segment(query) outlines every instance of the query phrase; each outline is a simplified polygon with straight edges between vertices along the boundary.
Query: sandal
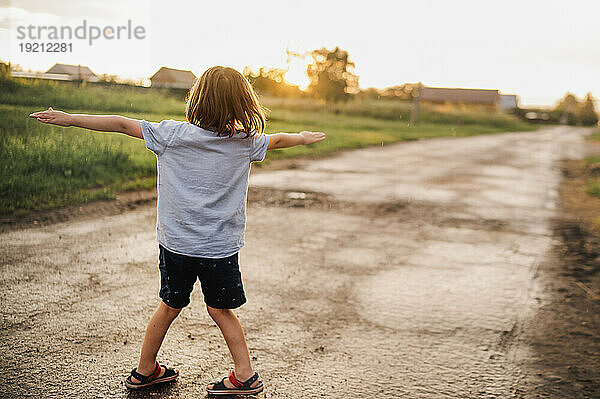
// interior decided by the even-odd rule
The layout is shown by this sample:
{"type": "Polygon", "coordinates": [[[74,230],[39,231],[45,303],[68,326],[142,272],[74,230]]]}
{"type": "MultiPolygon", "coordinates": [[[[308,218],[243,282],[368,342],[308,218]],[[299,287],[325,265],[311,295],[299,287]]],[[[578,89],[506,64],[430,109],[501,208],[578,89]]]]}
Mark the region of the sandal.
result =
{"type": "Polygon", "coordinates": [[[259,393],[265,388],[260,380],[254,388],[250,386],[259,379],[258,373],[254,373],[254,375],[244,382],[239,381],[235,376],[232,369],[228,377],[224,377],[220,382],[215,382],[212,388],[207,387],[208,395],[254,395],[259,393]],[[224,385],[224,381],[228,378],[235,388],[230,388],[224,385]]]}
{"type": "Polygon", "coordinates": [[[124,380],[125,386],[130,389],[138,389],[150,386],[175,380],[179,376],[179,371],[175,369],[170,369],[163,365],[160,365],[157,360],[155,371],[149,376],[145,376],[137,372],[137,368],[135,368],[131,371],[131,375],[124,380]],[[161,377],[157,377],[160,375],[161,367],[166,368],[164,373],[161,377]],[[132,382],[132,377],[138,379],[139,383],[132,382]]]}

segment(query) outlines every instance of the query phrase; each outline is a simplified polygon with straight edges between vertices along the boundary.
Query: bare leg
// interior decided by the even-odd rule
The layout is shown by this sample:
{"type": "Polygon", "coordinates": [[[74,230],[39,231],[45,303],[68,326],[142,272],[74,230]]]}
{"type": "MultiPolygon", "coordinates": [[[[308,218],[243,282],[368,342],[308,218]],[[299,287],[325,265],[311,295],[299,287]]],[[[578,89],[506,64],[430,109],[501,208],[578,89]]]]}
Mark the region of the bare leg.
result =
{"type": "MultiPolygon", "coordinates": [[[[207,306],[208,312],[220,329],[226,342],[234,362],[235,375],[239,380],[244,381],[253,376],[254,372],[251,365],[247,345],[242,326],[233,312],[229,309],[218,309],[207,306]]],[[[224,380],[225,385],[230,388],[234,388],[233,384],[230,383],[228,379],[224,380]]],[[[257,386],[258,380],[252,384],[252,387],[257,386]]]]}
{"type": "MultiPolygon", "coordinates": [[[[156,363],[156,357],[165,336],[171,324],[181,311],[181,309],[172,308],[161,302],[148,324],[141,352],[139,363],[137,368],[137,372],[143,375],[150,375],[155,371],[156,363]]],[[[165,371],[163,367],[159,376],[163,375],[165,371]]],[[[133,382],[138,383],[137,379],[131,377],[133,382]]]]}

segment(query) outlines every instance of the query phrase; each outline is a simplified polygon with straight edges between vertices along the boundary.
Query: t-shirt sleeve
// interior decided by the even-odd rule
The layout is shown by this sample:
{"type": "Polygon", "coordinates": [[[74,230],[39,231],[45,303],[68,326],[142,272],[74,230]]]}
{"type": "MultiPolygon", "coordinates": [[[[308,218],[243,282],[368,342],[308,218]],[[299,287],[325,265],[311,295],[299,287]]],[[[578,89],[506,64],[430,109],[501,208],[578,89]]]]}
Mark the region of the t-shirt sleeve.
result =
{"type": "Polygon", "coordinates": [[[259,162],[264,160],[270,140],[268,134],[256,134],[251,136],[250,159],[251,162],[259,162]]]}
{"type": "Polygon", "coordinates": [[[142,135],[148,149],[158,155],[162,153],[171,142],[175,134],[175,130],[179,123],[173,120],[166,120],[159,123],[142,120],[140,124],[142,135]]]}

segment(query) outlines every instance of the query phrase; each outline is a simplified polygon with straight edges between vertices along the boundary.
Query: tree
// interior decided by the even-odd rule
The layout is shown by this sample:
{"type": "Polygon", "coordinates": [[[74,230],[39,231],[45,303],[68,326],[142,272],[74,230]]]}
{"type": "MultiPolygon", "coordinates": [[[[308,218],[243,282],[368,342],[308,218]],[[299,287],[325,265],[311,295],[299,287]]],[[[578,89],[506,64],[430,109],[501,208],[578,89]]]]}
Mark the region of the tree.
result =
{"type": "Polygon", "coordinates": [[[363,99],[376,100],[381,98],[381,95],[379,90],[373,87],[368,88],[360,91],[357,95],[357,97],[363,99]]]}
{"type": "Polygon", "coordinates": [[[16,91],[21,87],[21,83],[19,83],[16,79],[11,76],[11,70],[14,64],[6,63],[0,60],[0,92],[11,92],[11,93],[16,91]]]}
{"type": "Polygon", "coordinates": [[[588,93],[585,98],[581,107],[579,113],[580,120],[583,125],[588,126],[596,125],[598,122],[598,116],[595,110],[594,102],[594,98],[593,98],[591,93],[588,93]]]}
{"type": "Polygon", "coordinates": [[[416,97],[418,97],[418,91],[422,85],[420,82],[418,83],[405,83],[405,84],[388,87],[381,90],[381,94],[382,98],[390,99],[407,100],[412,100],[416,97]]]}
{"type": "Polygon", "coordinates": [[[113,83],[113,84],[118,82],[118,76],[116,75],[110,75],[105,73],[100,76],[99,81],[105,83],[113,83]]]}
{"type": "Polygon", "coordinates": [[[580,101],[573,93],[567,93],[559,102],[555,108],[555,110],[561,114],[561,123],[566,123],[570,125],[583,125],[590,126],[598,123],[598,116],[595,110],[594,99],[590,92],[588,93],[583,101],[580,101]]]}
{"type": "Polygon", "coordinates": [[[243,74],[253,86],[256,91],[263,94],[270,94],[279,97],[298,97],[302,96],[302,92],[298,86],[290,84],[285,80],[286,69],[262,67],[257,70],[259,71],[254,71],[248,66],[244,68],[243,74]]]}
{"type": "Polygon", "coordinates": [[[307,68],[307,74],[310,80],[309,88],[309,92],[315,96],[329,102],[336,102],[346,100],[350,94],[358,93],[358,77],[353,73],[354,63],[350,61],[348,52],[337,47],[332,50],[324,48],[315,50],[310,53],[313,61],[307,68]]]}
{"type": "Polygon", "coordinates": [[[11,74],[10,69],[11,71],[10,64],[0,61],[0,79],[9,79],[11,74]]]}
{"type": "Polygon", "coordinates": [[[557,110],[561,110],[567,112],[576,113],[579,106],[579,101],[575,95],[569,92],[567,92],[564,97],[560,100],[556,108],[557,110]]]}
{"type": "Polygon", "coordinates": [[[577,125],[579,118],[579,113],[580,105],[579,101],[575,95],[568,92],[559,102],[557,106],[555,107],[555,111],[560,111],[562,114],[561,119],[561,123],[565,123],[571,125],[577,125]]]}

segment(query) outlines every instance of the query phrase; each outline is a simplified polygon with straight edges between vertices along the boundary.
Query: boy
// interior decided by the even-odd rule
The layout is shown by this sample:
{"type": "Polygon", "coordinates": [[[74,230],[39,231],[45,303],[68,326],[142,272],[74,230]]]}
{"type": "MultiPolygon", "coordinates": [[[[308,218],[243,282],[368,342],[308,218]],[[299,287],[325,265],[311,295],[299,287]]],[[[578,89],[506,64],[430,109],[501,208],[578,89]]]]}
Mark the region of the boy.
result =
{"type": "Polygon", "coordinates": [[[251,365],[243,329],[232,310],[246,302],[238,262],[238,252],[244,244],[247,188],[251,163],[263,160],[267,150],[315,143],[325,139],[324,133],[314,132],[263,134],[266,119],[255,93],[246,79],[234,69],[217,66],[207,70],[190,90],[186,107],[187,122],[168,120],[156,123],[109,115],[73,115],[51,109],[29,115],[41,122],[64,126],[75,126],[98,131],[120,132],[144,140],[148,149],[156,153],[158,170],[157,234],[159,245],[159,266],[161,277],[160,304],[148,324],[138,365],[124,383],[129,389],[137,389],[175,380],[180,372],[157,363],[156,356],[168,329],[183,308],[189,304],[191,292],[196,279],[200,280],[208,312],[222,332],[234,362],[234,370],[220,381],[209,385],[206,390],[213,395],[252,395],[263,391],[263,385],[251,365]]]}

